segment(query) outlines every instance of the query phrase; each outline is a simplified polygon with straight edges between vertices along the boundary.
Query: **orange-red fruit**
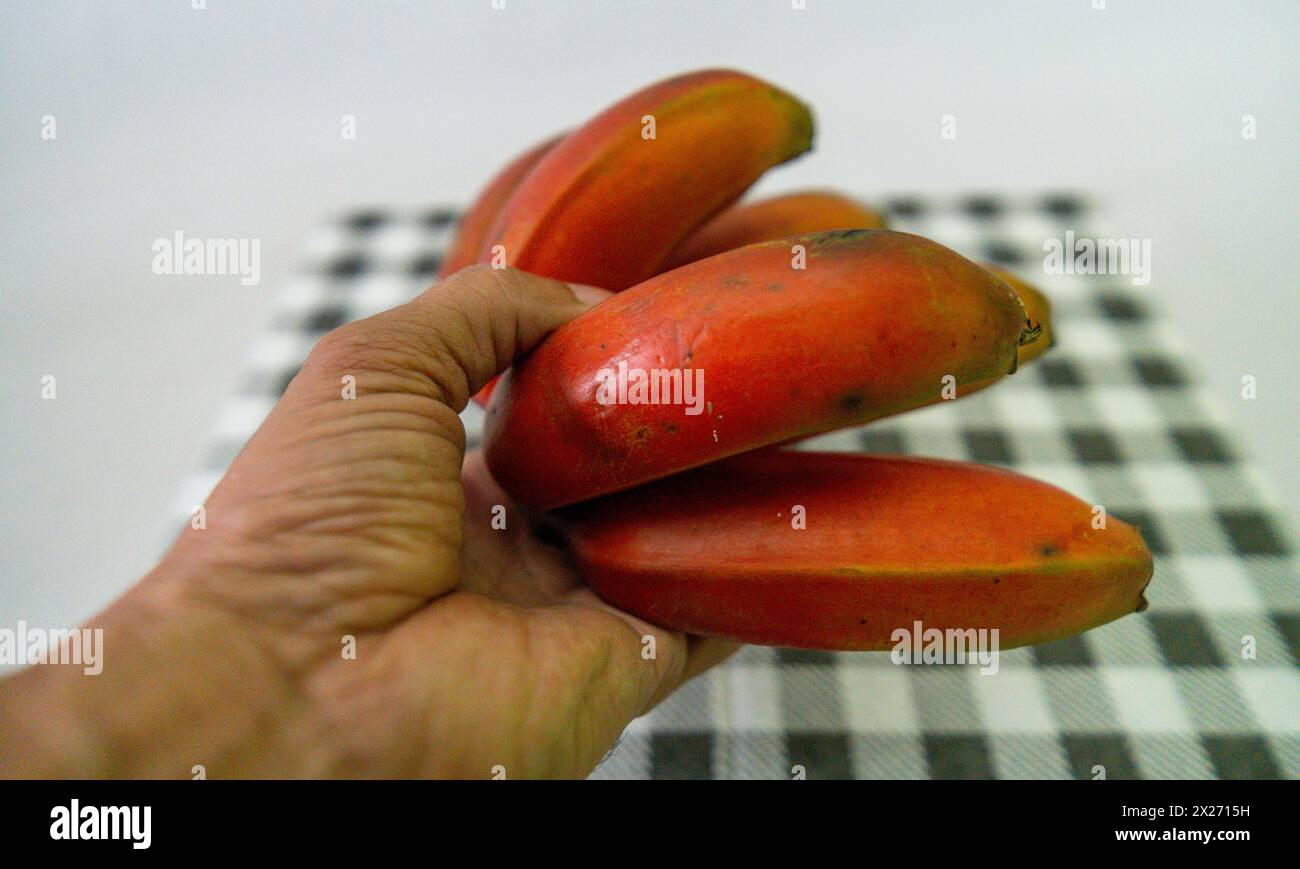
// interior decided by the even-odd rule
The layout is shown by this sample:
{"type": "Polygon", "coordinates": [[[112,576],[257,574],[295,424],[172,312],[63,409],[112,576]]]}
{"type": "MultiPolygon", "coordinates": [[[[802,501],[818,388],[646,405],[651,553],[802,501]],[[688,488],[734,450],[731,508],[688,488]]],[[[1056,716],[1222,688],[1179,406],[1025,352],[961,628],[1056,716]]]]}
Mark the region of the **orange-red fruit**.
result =
{"type": "Polygon", "coordinates": [[[764,450],[555,513],[587,583],[608,603],[669,629],[753,643],[836,650],[882,650],[896,647],[900,629],[997,630],[999,648],[1048,642],[1095,627],[1145,607],[1142,593],[1152,574],[1152,557],[1135,529],[1111,516],[1097,529],[1090,505],[1052,486],[999,468],[929,459],[764,450]]]}
{"type": "Polygon", "coordinates": [[[884,229],[887,223],[881,214],[854,199],[832,191],[802,191],[736,205],[724,211],[701,227],[673,252],[665,266],[665,270],[751,244],[803,234],[839,229],[884,229]]]}
{"type": "Polygon", "coordinates": [[[668,79],[630,95],[570,134],[547,153],[509,198],[479,250],[480,261],[492,261],[498,249],[507,265],[544,276],[619,291],[659,272],[666,257],[691,231],[743,193],[765,171],[810,149],[814,125],[808,108],[790,95],[747,74],[726,70],[705,70],[668,79]]]}
{"type": "Polygon", "coordinates": [[[1013,369],[1025,311],[1006,283],[947,248],[917,236],[883,230],[849,230],[810,235],[738,249],[668,272],[608,299],[561,327],[504,378],[486,416],[486,456],[494,477],[519,501],[536,508],[551,508],[619,490],[758,447],[860,423],[927,404],[941,395],[950,375],[959,385],[993,378],[1013,369]],[[632,389],[640,371],[640,382],[678,380],[659,391],[658,403],[638,403],[655,397],[632,389]]]}
{"type": "MultiPolygon", "coordinates": [[[[665,266],[666,270],[747,245],[802,234],[838,229],[861,228],[886,228],[885,216],[856,200],[832,191],[800,191],[733,206],[719,214],[691,235],[670,257],[665,266]]],[[[1025,307],[1029,320],[1042,328],[1038,338],[1021,346],[1018,355],[1018,363],[1024,364],[1040,356],[1053,345],[1050,302],[1042,292],[1009,270],[995,265],[983,265],[1004,280],[1017,293],[1025,307]]]]}
{"type": "Polygon", "coordinates": [[[556,136],[534,146],[508,163],[481,191],[470,208],[465,211],[457,227],[455,237],[441,264],[438,277],[444,277],[478,261],[478,255],[483,246],[483,241],[503,206],[522,181],[541,159],[562,137],[556,136]]]}

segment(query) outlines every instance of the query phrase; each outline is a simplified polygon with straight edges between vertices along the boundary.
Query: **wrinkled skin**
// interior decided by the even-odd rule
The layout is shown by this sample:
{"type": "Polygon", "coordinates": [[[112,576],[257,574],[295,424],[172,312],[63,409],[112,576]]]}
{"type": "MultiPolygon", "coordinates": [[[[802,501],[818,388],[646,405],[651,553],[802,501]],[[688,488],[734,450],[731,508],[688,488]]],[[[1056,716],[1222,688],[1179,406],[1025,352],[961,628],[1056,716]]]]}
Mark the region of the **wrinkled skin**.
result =
{"type": "Polygon", "coordinates": [[[275,409],[205,504],[206,529],[188,528],[156,569],[90,625],[104,628],[104,673],[91,679],[72,667],[34,667],[0,685],[0,775],[139,776],[240,776],[582,776],[595,766],[631,720],[735,647],[654,628],[604,604],[587,591],[562,552],[534,535],[534,522],[499,490],[476,453],[466,457],[459,413],[472,393],[557,327],[602,293],[514,272],[472,267],[444,281],[409,304],[338,330],[322,340],[275,409]],[[495,505],[505,506],[506,530],[490,526],[495,505]],[[340,395],[348,375],[355,377],[355,400],[340,395]],[[653,636],[655,657],[642,655],[653,636]]]}

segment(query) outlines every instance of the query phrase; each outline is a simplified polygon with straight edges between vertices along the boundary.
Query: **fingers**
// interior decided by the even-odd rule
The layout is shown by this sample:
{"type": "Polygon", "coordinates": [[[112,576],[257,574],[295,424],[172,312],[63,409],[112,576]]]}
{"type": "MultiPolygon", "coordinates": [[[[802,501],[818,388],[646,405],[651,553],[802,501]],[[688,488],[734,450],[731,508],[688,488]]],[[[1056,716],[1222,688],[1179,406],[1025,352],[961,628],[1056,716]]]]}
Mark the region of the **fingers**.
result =
{"type": "Polygon", "coordinates": [[[306,381],[318,370],[331,389],[336,389],[339,371],[387,375],[376,382],[385,390],[407,391],[430,396],[459,412],[479,389],[555,329],[609,294],[599,289],[568,284],[514,270],[477,265],[465,269],[441,281],[407,304],[343,327],[327,335],[314,350],[304,371],[306,381]]]}
{"type": "Polygon", "coordinates": [[[590,629],[598,628],[612,652],[609,657],[609,666],[617,672],[605,676],[608,685],[636,686],[636,690],[621,704],[615,704],[626,717],[624,724],[648,712],[688,681],[727,659],[742,647],[727,640],[689,635],[657,626],[607,604],[586,587],[573,592],[565,599],[571,603],[597,611],[606,618],[593,620],[590,629]]]}

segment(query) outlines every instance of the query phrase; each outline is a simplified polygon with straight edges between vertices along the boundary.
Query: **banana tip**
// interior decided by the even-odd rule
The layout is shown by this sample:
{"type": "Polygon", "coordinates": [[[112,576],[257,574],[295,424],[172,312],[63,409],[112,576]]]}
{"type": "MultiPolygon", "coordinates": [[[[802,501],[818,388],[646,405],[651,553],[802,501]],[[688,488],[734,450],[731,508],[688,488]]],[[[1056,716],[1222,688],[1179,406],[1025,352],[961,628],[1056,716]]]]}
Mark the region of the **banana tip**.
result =
{"type": "Polygon", "coordinates": [[[1024,346],[1038,340],[1043,331],[1043,327],[1041,323],[1035,322],[1026,317],[1025,324],[1020,333],[1018,343],[1019,346],[1024,346]]]}
{"type": "Polygon", "coordinates": [[[1134,612],[1139,613],[1146,611],[1150,606],[1145,593],[1154,575],[1154,561],[1150,561],[1150,566],[1146,580],[1139,591],[1137,606],[1134,612]]]}

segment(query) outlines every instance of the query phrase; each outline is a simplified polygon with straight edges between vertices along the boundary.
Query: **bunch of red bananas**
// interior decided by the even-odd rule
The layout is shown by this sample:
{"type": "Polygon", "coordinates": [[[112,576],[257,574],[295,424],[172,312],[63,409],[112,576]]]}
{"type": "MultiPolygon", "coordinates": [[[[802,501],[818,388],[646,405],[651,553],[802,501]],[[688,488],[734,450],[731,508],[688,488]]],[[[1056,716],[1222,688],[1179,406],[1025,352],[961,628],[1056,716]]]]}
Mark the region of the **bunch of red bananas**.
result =
{"type": "Polygon", "coordinates": [[[780,89],[740,72],[709,70],[672,78],[630,95],[577,129],[535,147],[501,170],[465,217],[442,274],[479,261],[618,292],[557,331],[478,399],[487,403],[486,456],[493,475],[521,504],[552,513],[592,589],[615,605],[665,627],[756,643],[832,649],[890,649],[898,629],[998,630],[1002,648],[1051,641],[1142,609],[1153,560],[1136,530],[1057,488],[1001,469],[931,459],[814,453],[788,447],[799,439],[969,394],[1002,378],[1049,347],[1048,301],[1031,286],[923,238],[887,230],[879,214],[837,193],[810,192],[733,205],[763,172],[810,149],[814,124],[807,106],[780,89]]]}

